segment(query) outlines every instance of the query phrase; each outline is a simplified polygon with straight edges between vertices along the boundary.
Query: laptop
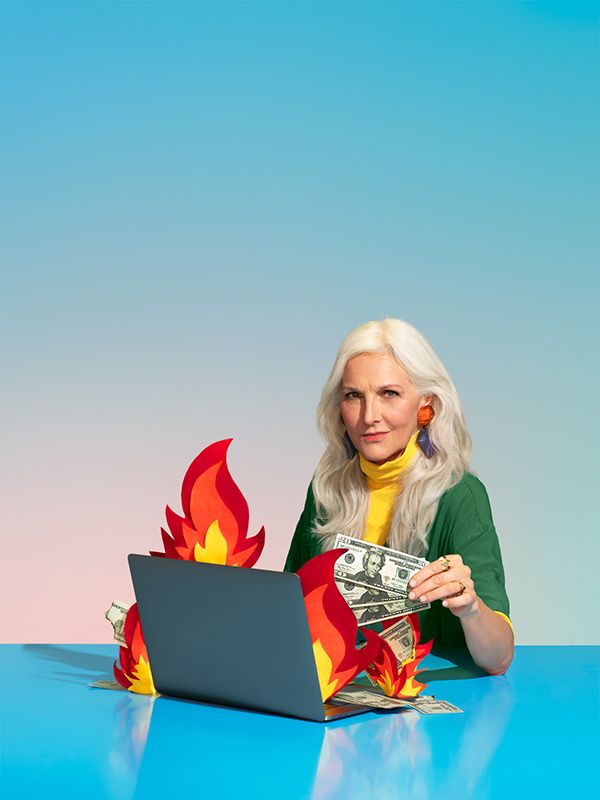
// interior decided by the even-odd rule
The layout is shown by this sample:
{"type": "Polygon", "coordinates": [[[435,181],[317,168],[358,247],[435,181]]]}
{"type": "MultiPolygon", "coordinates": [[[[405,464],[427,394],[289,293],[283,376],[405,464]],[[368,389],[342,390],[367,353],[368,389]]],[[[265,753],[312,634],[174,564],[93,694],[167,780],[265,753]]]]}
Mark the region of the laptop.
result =
{"type": "Polygon", "coordinates": [[[155,687],[162,694],[316,721],[325,722],[373,710],[368,707],[333,700],[322,702],[300,580],[296,574],[238,567],[234,567],[131,554],[128,559],[155,687]]]}

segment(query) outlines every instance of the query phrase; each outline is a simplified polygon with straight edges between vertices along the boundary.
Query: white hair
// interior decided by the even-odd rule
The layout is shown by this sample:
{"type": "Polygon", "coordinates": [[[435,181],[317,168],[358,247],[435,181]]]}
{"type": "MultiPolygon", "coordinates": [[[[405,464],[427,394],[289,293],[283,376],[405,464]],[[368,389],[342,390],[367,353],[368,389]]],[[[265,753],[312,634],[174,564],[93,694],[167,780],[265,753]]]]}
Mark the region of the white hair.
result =
{"type": "Polygon", "coordinates": [[[318,516],[314,530],[322,542],[324,549],[331,548],[337,533],[363,538],[368,506],[369,491],[356,453],[350,458],[345,443],[346,430],[340,412],[340,403],[343,371],[348,361],[356,355],[368,353],[387,353],[393,356],[408,375],[420,397],[431,395],[435,415],[428,427],[430,440],[436,452],[429,460],[419,448],[412,461],[402,473],[402,489],[397,495],[387,541],[389,547],[422,556],[427,548],[427,535],[435,517],[440,497],[461,479],[468,466],[471,453],[471,440],[467,430],[458,393],[445,368],[427,341],[412,325],[400,320],[388,318],[381,321],[366,322],[349,333],[340,346],[332,369],[323,389],[317,411],[317,424],[327,446],[318,464],[312,483],[318,516]]]}

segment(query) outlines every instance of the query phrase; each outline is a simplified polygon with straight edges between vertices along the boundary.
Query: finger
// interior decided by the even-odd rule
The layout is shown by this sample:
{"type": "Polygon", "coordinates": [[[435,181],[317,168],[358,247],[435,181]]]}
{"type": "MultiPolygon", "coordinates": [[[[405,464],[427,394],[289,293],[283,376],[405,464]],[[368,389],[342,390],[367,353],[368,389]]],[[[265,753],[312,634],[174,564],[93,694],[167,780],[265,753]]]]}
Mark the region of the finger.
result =
{"type": "Polygon", "coordinates": [[[468,586],[464,581],[453,580],[435,589],[419,595],[419,601],[430,603],[436,600],[438,600],[464,594],[468,590],[469,592],[473,585],[468,586]]]}
{"type": "Polygon", "coordinates": [[[445,562],[441,559],[437,559],[424,567],[413,575],[409,583],[411,587],[419,585],[433,576],[448,571],[449,567],[445,566],[445,562]]]}
{"type": "MultiPolygon", "coordinates": [[[[435,574],[423,583],[410,590],[408,597],[412,600],[418,597],[419,599],[426,594],[429,598],[430,593],[435,591],[446,584],[451,583],[455,586],[457,581],[461,581],[466,587],[466,581],[470,579],[470,575],[462,564],[461,567],[435,574]]],[[[447,592],[443,596],[460,591],[460,587],[447,592]]]]}
{"type": "Polygon", "coordinates": [[[475,599],[474,594],[469,591],[466,591],[460,595],[446,598],[442,603],[443,606],[451,610],[465,607],[473,603],[475,599]]]}
{"type": "Polygon", "coordinates": [[[444,573],[450,571],[445,564],[446,561],[450,563],[450,569],[457,567],[463,564],[461,555],[456,554],[452,554],[436,560],[427,565],[413,575],[409,583],[410,588],[415,588],[419,586],[425,581],[429,579],[435,575],[444,573]]]}

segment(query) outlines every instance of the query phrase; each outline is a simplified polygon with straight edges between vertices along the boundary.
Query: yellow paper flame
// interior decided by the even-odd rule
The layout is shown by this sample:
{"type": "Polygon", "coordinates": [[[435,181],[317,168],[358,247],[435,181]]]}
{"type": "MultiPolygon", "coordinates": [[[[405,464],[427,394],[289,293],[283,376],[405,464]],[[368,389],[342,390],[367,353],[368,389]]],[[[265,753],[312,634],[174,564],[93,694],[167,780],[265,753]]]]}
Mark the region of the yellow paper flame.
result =
{"type": "Polygon", "coordinates": [[[382,679],[377,680],[378,684],[385,694],[387,696],[393,696],[395,687],[390,675],[386,670],[385,675],[382,679]]]}
{"type": "Polygon", "coordinates": [[[130,679],[132,683],[128,690],[135,693],[144,694],[156,694],[149,662],[145,660],[143,655],[140,655],[138,663],[134,669],[130,679]]]}
{"type": "Polygon", "coordinates": [[[194,557],[197,562],[210,563],[224,565],[227,563],[227,559],[228,549],[227,542],[220,529],[218,519],[211,523],[206,534],[204,548],[197,542],[194,548],[194,557]]]}
{"type": "Polygon", "coordinates": [[[330,681],[333,666],[332,661],[323,647],[320,638],[313,645],[313,649],[319,683],[323,701],[329,698],[333,693],[337,687],[337,680],[330,681]]]}

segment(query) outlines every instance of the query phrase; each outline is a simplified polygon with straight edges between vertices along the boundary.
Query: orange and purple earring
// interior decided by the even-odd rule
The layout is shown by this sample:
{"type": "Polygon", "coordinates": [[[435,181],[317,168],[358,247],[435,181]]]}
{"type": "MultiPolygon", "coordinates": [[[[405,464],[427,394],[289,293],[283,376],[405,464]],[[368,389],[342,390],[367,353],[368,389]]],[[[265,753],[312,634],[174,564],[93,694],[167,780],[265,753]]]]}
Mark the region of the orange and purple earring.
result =
{"type": "Polygon", "coordinates": [[[417,422],[420,429],[416,441],[422,451],[427,458],[431,458],[434,454],[435,450],[430,440],[428,426],[435,414],[435,413],[431,405],[427,405],[419,408],[417,416],[417,422]]]}

